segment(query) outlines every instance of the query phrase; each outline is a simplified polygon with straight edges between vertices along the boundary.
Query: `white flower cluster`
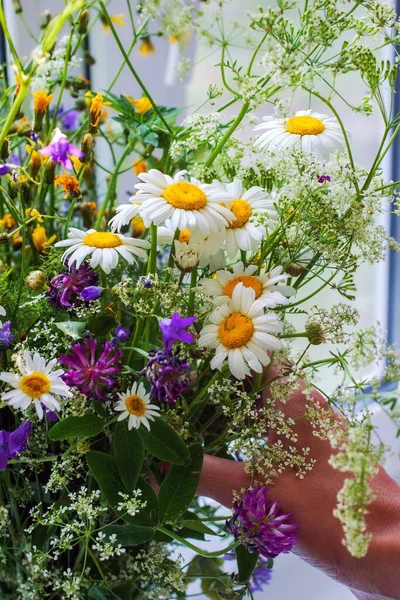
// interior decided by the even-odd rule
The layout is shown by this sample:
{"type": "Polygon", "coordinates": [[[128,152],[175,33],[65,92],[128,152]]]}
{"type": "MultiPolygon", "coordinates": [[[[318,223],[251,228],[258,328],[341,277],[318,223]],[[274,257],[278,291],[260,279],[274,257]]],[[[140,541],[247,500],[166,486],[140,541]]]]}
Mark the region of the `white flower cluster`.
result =
{"type": "Polygon", "coordinates": [[[127,551],[122,546],[122,545],[117,542],[117,537],[115,533],[109,536],[100,531],[95,538],[95,542],[92,546],[92,549],[99,552],[100,561],[110,560],[109,559],[115,556],[119,556],[127,551]]]}
{"type": "Polygon", "coordinates": [[[173,160],[179,159],[185,152],[189,152],[198,148],[200,143],[207,143],[211,144],[216,143],[219,134],[221,123],[221,113],[213,112],[206,115],[194,113],[186,118],[182,124],[183,131],[179,137],[172,142],[170,149],[170,155],[173,160]]]}
{"type": "Polygon", "coordinates": [[[185,574],[182,570],[183,560],[181,556],[174,557],[173,561],[169,559],[169,550],[167,546],[161,543],[151,541],[147,550],[140,550],[136,556],[133,567],[135,572],[140,575],[140,579],[146,587],[146,598],[149,600],[167,600],[172,596],[173,592],[182,592],[186,589],[185,574]]]}
{"type": "MultiPolygon", "coordinates": [[[[43,57],[41,48],[39,47],[34,50],[32,57],[34,60],[38,60],[39,64],[36,70],[35,76],[32,80],[31,85],[32,91],[40,91],[49,89],[50,84],[56,79],[61,76],[64,70],[68,44],[69,36],[64,36],[59,43],[59,47],[55,49],[49,57],[43,57]]],[[[70,56],[68,63],[68,72],[73,69],[81,66],[83,59],[75,56],[70,56]]],[[[72,48],[76,47],[77,36],[72,36],[70,47],[72,48]]]]}
{"type": "Polygon", "coordinates": [[[133,516],[139,512],[143,508],[147,505],[147,502],[140,499],[141,494],[142,496],[142,491],[140,489],[132,491],[130,494],[124,494],[123,492],[119,492],[119,494],[123,499],[123,501],[119,503],[117,507],[118,511],[125,512],[129,515],[133,516]]]}

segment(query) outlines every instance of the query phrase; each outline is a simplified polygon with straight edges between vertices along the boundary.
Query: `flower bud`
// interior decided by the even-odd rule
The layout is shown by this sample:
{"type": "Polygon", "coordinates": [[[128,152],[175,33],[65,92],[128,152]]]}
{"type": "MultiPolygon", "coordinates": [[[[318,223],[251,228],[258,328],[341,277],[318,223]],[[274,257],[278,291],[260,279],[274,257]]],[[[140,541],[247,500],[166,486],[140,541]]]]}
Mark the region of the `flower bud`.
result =
{"type": "Polygon", "coordinates": [[[96,63],[96,62],[95,58],[91,55],[89,51],[85,51],[83,57],[87,65],[92,66],[96,63]]]}
{"type": "Polygon", "coordinates": [[[3,232],[4,233],[0,233],[0,244],[5,244],[7,243],[9,239],[8,234],[3,232]]]}
{"type": "Polygon", "coordinates": [[[33,150],[30,155],[30,161],[29,159],[30,167],[30,174],[33,179],[36,179],[37,176],[41,167],[42,161],[41,156],[37,151],[33,150]]]}
{"type": "Polygon", "coordinates": [[[28,288],[35,291],[39,291],[45,286],[46,282],[46,277],[44,273],[40,270],[35,270],[28,274],[25,281],[28,288]]]}
{"type": "Polygon", "coordinates": [[[183,272],[190,272],[194,270],[198,265],[200,260],[201,254],[200,248],[198,244],[188,244],[175,239],[175,256],[174,258],[176,266],[183,272]]]}
{"type": "Polygon", "coordinates": [[[5,138],[1,148],[0,157],[2,161],[7,161],[7,160],[9,157],[10,152],[9,151],[9,143],[8,138],[5,138]]]}
{"type": "Polygon", "coordinates": [[[89,10],[85,9],[81,14],[79,19],[78,30],[78,34],[83,35],[87,33],[88,24],[89,20],[89,10]]]}
{"type": "Polygon", "coordinates": [[[91,160],[92,153],[94,144],[94,139],[92,135],[88,133],[89,134],[85,134],[81,141],[81,150],[84,155],[82,159],[83,164],[84,163],[89,163],[91,160]]]}
{"type": "Polygon", "coordinates": [[[293,263],[286,268],[286,272],[291,276],[294,277],[298,277],[304,270],[304,268],[300,265],[293,263]]]}
{"type": "Polygon", "coordinates": [[[45,168],[45,182],[48,184],[53,184],[55,179],[56,164],[53,160],[49,159],[46,163],[45,168]]]}
{"type": "Polygon", "coordinates": [[[307,335],[309,342],[313,345],[319,345],[325,342],[325,338],[323,329],[319,323],[311,322],[306,325],[306,329],[307,335]]]}
{"type": "Polygon", "coordinates": [[[76,447],[77,452],[81,454],[86,454],[90,449],[90,442],[87,440],[81,440],[77,442],[76,447]]]}
{"type": "Polygon", "coordinates": [[[13,2],[15,14],[21,14],[23,11],[20,0],[13,0],[13,2]]]}

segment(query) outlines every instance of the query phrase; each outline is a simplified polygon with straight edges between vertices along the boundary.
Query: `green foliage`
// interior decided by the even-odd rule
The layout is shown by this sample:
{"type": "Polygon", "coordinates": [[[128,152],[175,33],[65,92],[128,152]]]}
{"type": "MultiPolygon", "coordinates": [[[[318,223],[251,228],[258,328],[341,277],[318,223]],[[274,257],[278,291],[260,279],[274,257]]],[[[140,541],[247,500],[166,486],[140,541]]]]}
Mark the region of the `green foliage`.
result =
{"type": "Polygon", "coordinates": [[[135,488],[139,475],[141,471],[144,459],[144,445],[141,437],[136,429],[128,430],[127,421],[125,420],[117,423],[113,433],[113,443],[114,455],[117,465],[120,477],[126,489],[131,491],[135,488]]]}
{"type": "Polygon", "coordinates": [[[94,414],[88,413],[83,416],[74,416],[68,417],[56,423],[49,431],[49,438],[54,441],[63,439],[84,438],[93,437],[97,435],[103,430],[104,424],[103,420],[94,414]]]}
{"type": "Polygon", "coordinates": [[[151,430],[147,431],[144,427],[139,428],[139,432],[143,440],[146,450],[155,457],[163,461],[170,462],[177,465],[186,465],[190,460],[190,455],[187,447],[181,438],[174,430],[171,426],[161,419],[156,419],[151,426],[151,430]]]}

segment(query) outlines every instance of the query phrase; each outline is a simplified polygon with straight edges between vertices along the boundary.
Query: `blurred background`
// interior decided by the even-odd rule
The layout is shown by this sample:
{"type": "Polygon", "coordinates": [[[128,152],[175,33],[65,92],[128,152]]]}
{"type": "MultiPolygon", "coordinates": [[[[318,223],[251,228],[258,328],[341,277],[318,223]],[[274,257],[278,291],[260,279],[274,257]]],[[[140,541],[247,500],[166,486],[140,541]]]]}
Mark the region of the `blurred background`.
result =
{"type": "MultiPolygon", "coordinates": [[[[154,52],[144,56],[135,48],[131,55],[132,62],[157,104],[182,108],[182,115],[196,111],[206,100],[208,86],[212,83],[221,88],[219,67],[220,53],[200,44],[193,38],[188,40],[184,48],[161,37],[151,36],[154,52]],[[186,79],[181,81],[174,68],[181,58],[190,58],[190,66],[186,79]]],[[[400,337],[400,256],[387,256],[385,261],[375,266],[365,265],[359,271],[356,280],[357,285],[356,306],[360,314],[360,327],[363,328],[378,322],[387,330],[390,343],[399,343],[400,337]]],[[[276,560],[272,580],[264,592],[255,595],[256,599],[345,600],[355,597],[346,589],[293,555],[285,555],[276,560]]],[[[122,62],[122,56],[111,34],[107,35],[101,23],[97,22],[90,32],[87,49],[96,61],[92,66],[82,62],[81,73],[90,80],[90,89],[94,92],[106,90],[122,62]]],[[[64,0],[21,0],[22,14],[16,16],[14,0],[1,0],[6,11],[8,26],[20,55],[28,57],[36,43],[25,27],[26,23],[36,37],[40,32],[40,22],[46,11],[57,12],[65,6],[64,0]]],[[[353,135],[352,146],[356,162],[367,169],[371,164],[382,135],[382,124],[377,110],[368,118],[335,101],[346,127],[353,135]]],[[[400,480],[399,441],[395,439],[396,428],[380,409],[371,406],[381,439],[394,449],[385,466],[394,478],[400,480]]],[[[243,23],[247,11],[256,11],[259,4],[265,7],[274,0],[232,0],[224,5],[227,28],[236,21],[243,23]]],[[[337,89],[350,103],[359,104],[365,93],[361,82],[351,74],[341,78],[337,89]]],[[[113,89],[114,93],[140,98],[141,92],[128,69],[124,68],[113,89]]],[[[384,165],[386,180],[400,180],[400,146],[398,141],[384,165]]],[[[133,171],[122,176],[118,192],[118,202],[126,202],[136,181],[133,171]]],[[[235,33],[233,28],[234,44],[231,56],[245,62],[249,53],[245,37],[235,33]]],[[[388,215],[382,217],[382,223],[391,235],[400,243],[400,218],[388,215]]],[[[136,10],[136,0],[111,0],[107,4],[111,15],[127,14],[127,2],[136,10]]],[[[106,143],[99,138],[97,149],[100,163],[110,168],[112,164],[106,143]]],[[[317,303],[329,307],[341,299],[328,290],[319,295],[317,303]]],[[[326,391],[334,390],[337,380],[330,370],[323,374],[323,386],[326,391]]],[[[130,27],[118,27],[118,33],[126,50],[131,42],[130,27]]],[[[103,172],[99,171],[97,177],[99,203],[104,195],[107,183],[103,172]]],[[[308,99],[298,94],[291,103],[293,110],[308,108],[308,99]]],[[[0,62],[4,64],[11,60],[4,39],[0,36],[0,62]]],[[[256,110],[259,116],[272,113],[272,106],[265,106],[256,110]]],[[[207,112],[224,103],[224,97],[217,99],[214,108],[208,104],[202,111],[207,112]]],[[[198,598],[204,597],[195,585],[189,592],[198,598]]],[[[394,97],[395,110],[400,110],[399,94],[394,97]]],[[[71,98],[64,103],[64,108],[72,107],[75,99],[71,98]]],[[[312,108],[323,113],[325,108],[313,102],[312,108]]],[[[13,82],[13,71],[7,68],[8,81],[13,82]]],[[[214,542],[209,542],[206,549],[217,548],[214,542]]],[[[250,135],[250,129],[241,131],[242,136],[250,135]]],[[[390,50],[381,57],[391,59],[390,50]]],[[[381,366],[377,366],[373,374],[378,376],[381,366]]],[[[229,111],[235,116],[235,105],[229,111]]],[[[190,553],[184,552],[185,558],[190,559],[190,553]]],[[[233,567],[227,563],[227,571],[233,567]]]]}

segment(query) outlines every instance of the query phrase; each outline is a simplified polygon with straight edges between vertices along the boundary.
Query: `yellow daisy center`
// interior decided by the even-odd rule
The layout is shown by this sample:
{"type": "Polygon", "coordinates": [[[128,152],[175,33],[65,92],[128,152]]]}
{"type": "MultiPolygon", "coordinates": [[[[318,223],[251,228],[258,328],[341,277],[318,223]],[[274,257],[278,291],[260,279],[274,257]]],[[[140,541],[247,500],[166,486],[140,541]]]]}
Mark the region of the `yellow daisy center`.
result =
{"type": "Polygon", "coordinates": [[[325,130],[325,126],[323,122],[319,119],[315,117],[311,116],[296,116],[286,120],[285,129],[290,133],[300,135],[319,135],[325,130]]]}
{"type": "Polygon", "coordinates": [[[254,331],[254,327],[251,319],[239,312],[234,312],[220,324],[218,333],[219,339],[223,346],[230,349],[237,348],[244,346],[248,343],[252,336],[254,331]]]}
{"type": "Polygon", "coordinates": [[[125,401],[126,407],[129,413],[134,415],[138,417],[144,416],[146,412],[146,404],[140,396],[136,395],[132,395],[127,397],[125,401]]]}
{"type": "Polygon", "coordinates": [[[49,393],[51,388],[51,384],[50,380],[48,376],[40,372],[34,371],[34,372],[21,378],[19,385],[20,389],[28,396],[33,399],[40,398],[44,394],[49,393]]]}
{"type": "Polygon", "coordinates": [[[244,287],[251,288],[255,291],[256,296],[254,297],[259,298],[261,295],[263,290],[262,285],[260,281],[257,277],[248,275],[242,275],[232,279],[224,286],[223,291],[223,295],[232,298],[233,292],[235,288],[239,283],[243,283],[244,287]]]}
{"type": "Polygon", "coordinates": [[[167,187],[163,194],[163,196],[167,202],[176,208],[186,210],[198,210],[203,208],[207,203],[207,198],[204,192],[197,186],[188,182],[177,182],[167,187]]]}
{"type": "Polygon", "coordinates": [[[231,212],[236,216],[235,220],[228,226],[234,229],[242,227],[250,218],[252,214],[252,209],[248,202],[242,199],[238,199],[230,203],[230,208],[231,212]]]}
{"type": "Polygon", "coordinates": [[[191,238],[191,236],[190,232],[188,228],[186,228],[182,230],[179,235],[179,241],[183,243],[189,243],[191,238]]]}
{"type": "Polygon", "coordinates": [[[94,232],[86,235],[83,240],[83,243],[88,246],[96,248],[114,248],[122,245],[122,241],[118,235],[108,232],[94,232]]]}

